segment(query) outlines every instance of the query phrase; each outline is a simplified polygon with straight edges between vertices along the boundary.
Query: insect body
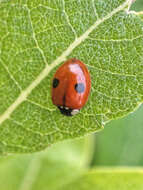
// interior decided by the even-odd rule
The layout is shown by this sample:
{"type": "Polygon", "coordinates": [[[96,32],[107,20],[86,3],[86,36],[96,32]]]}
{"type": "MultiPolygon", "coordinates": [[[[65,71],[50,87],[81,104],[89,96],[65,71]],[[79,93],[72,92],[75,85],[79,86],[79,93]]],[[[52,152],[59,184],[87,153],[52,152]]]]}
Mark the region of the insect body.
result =
{"type": "Polygon", "coordinates": [[[79,111],[85,104],[87,102],[90,91],[91,86],[91,82],[89,73],[86,67],[81,61],[74,58],[66,61],[56,72],[53,79],[52,90],[52,100],[53,104],[57,106],[61,112],[63,114],[67,116],[72,116],[78,113],[79,111]]]}

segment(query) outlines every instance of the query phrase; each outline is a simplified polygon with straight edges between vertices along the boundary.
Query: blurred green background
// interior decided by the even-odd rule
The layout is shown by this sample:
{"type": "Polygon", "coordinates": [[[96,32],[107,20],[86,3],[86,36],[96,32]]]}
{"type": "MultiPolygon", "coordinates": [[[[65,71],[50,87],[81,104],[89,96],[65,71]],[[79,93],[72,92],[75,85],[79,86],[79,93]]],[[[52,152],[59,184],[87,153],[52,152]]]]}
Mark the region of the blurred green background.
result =
{"type": "Polygon", "coordinates": [[[143,11],[143,0],[137,0],[135,1],[137,2],[133,3],[132,8],[133,10],[138,11],[143,11]]]}
{"type": "Polygon", "coordinates": [[[139,106],[141,107],[135,112],[124,118],[108,123],[102,131],[96,134],[95,149],[93,161],[93,165],[111,166],[120,165],[134,166],[138,166],[143,164],[143,106],[139,106]]]}
{"type": "MultiPolygon", "coordinates": [[[[124,118],[122,118],[118,120],[112,121],[105,126],[104,130],[100,131],[100,132],[95,134],[95,150],[92,165],[97,166],[139,166],[143,165],[143,105],[141,105],[138,110],[124,118]]],[[[143,0],[137,0],[132,6],[131,10],[142,11],[143,11],[143,0]]]]}

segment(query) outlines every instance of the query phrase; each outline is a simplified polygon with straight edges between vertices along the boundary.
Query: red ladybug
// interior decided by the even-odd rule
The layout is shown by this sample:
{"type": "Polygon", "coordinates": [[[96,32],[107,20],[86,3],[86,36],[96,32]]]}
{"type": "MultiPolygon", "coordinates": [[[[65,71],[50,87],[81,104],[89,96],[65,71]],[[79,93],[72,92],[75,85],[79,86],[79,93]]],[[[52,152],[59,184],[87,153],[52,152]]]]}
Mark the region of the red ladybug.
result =
{"type": "Polygon", "coordinates": [[[89,73],[86,67],[81,61],[74,58],[67,60],[56,72],[53,79],[52,88],[52,100],[53,104],[57,106],[62,114],[66,115],[67,116],[72,116],[78,113],[79,111],[85,104],[87,102],[90,91],[91,85],[91,81],[89,73]]]}

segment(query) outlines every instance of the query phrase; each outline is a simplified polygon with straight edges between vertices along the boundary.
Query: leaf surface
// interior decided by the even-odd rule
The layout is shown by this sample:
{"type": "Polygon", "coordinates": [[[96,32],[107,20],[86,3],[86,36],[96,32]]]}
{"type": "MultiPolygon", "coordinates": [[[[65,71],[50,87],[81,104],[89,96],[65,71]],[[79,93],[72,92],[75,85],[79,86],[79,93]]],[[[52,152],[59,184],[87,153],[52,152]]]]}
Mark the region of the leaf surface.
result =
{"type": "Polygon", "coordinates": [[[10,1],[0,1],[0,100],[0,151],[2,154],[12,152],[33,152],[41,150],[54,143],[62,140],[81,136],[98,130],[108,121],[126,115],[140,105],[143,99],[143,76],[142,74],[143,66],[142,62],[143,58],[143,21],[139,16],[129,13],[128,9],[131,4],[131,0],[84,0],[80,1],[72,0],[58,0],[52,1],[36,0],[16,0],[10,1]],[[71,118],[64,117],[52,104],[51,99],[51,82],[53,74],[58,66],[70,57],[75,57],[83,61],[88,67],[91,75],[92,83],[91,95],[87,104],[78,115],[71,118]]]}

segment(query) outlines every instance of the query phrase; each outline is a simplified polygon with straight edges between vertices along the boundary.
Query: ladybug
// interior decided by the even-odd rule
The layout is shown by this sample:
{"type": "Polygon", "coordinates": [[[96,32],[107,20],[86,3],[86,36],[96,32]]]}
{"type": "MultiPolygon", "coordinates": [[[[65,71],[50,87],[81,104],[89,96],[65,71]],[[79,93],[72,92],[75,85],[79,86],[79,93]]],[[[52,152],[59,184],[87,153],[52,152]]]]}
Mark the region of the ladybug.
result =
{"type": "Polygon", "coordinates": [[[68,60],[56,71],[56,72],[53,78],[52,87],[52,100],[53,104],[57,106],[62,114],[66,115],[67,116],[72,116],[78,113],[80,109],[84,106],[88,99],[88,97],[90,93],[91,86],[91,82],[90,75],[86,66],[80,60],[73,58],[68,60]]]}

